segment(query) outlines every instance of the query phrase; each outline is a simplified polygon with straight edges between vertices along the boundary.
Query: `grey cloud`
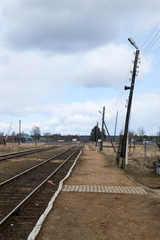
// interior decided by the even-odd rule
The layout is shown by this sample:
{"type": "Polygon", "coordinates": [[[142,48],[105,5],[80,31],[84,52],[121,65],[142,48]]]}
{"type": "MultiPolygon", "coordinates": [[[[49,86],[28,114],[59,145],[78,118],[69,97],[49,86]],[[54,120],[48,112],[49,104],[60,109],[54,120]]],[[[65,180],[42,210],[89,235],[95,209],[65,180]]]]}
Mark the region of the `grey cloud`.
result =
{"type": "Polygon", "coordinates": [[[22,50],[35,48],[44,50],[65,51],[77,51],[95,47],[105,44],[107,42],[112,40],[117,37],[117,31],[118,27],[116,19],[118,12],[115,6],[103,0],[97,1],[98,0],[80,1],[50,1],[21,1],[15,0],[14,3],[7,1],[2,10],[3,16],[7,25],[5,36],[6,42],[13,48],[22,50]]]}
{"type": "Polygon", "coordinates": [[[14,0],[16,1],[8,0],[2,3],[2,16],[4,20],[3,24],[5,27],[4,35],[5,43],[11,47],[18,50],[37,49],[46,51],[71,52],[89,49],[100,46],[112,41],[117,41],[119,36],[119,31],[125,32],[127,27],[132,25],[132,21],[137,22],[144,21],[146,15],[152,8],[152,13],[150,13],[150,17],[157,13],[160,8],[160,4],[158,0],[147,1],[143,0],[128,1],[124,0],[114,0],[110,1],[102,0],[83,0],[79,1],[71,0],[61,0],[57,1],[53,0],[14,0]]]}

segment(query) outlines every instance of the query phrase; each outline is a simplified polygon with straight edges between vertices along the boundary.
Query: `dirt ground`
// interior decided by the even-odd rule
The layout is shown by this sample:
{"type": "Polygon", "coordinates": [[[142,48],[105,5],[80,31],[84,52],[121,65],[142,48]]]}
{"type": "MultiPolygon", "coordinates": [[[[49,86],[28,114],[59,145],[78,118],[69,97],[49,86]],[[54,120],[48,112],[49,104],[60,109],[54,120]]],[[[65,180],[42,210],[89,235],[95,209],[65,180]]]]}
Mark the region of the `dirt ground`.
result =
{"type": "MultiPolygon", "coordinates": [[[[119,194],[115,193],[109,194],[108,193],[66,192],[62,191],[56,200],[52,210],[46,219],[36,240],[94,240],[149,240],[153,239],[156,240],[160,239],[160,204],[152,197],[152,192],[148,191],[147,195],[129,194],[119,194]]],[[[115,167],[112,156],[96,151],[92,144],[85,145],[83,153],[77,163],[71,175],[65,184],[70,185],[91,185],[114,186],[137,186],[136,182],[127,176],[124,171],[115,167]]]]}

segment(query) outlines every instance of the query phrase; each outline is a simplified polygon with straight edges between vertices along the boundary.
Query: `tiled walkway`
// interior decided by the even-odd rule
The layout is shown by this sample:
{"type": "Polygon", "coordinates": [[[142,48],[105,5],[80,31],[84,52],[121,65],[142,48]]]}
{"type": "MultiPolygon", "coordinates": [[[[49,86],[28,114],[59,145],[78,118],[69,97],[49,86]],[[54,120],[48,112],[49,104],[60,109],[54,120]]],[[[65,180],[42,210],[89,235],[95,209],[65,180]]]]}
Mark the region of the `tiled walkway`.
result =
{"type": "Polygon", "coordinates": [[[61,191],[68,192],[85,192],[108,193],[113,193],[130,194],[147,194],[145,190],[143,188],[139,187],[129,187],[111,186],[105,186],[87,185],[64,185],[63,190],[61,191]]]}

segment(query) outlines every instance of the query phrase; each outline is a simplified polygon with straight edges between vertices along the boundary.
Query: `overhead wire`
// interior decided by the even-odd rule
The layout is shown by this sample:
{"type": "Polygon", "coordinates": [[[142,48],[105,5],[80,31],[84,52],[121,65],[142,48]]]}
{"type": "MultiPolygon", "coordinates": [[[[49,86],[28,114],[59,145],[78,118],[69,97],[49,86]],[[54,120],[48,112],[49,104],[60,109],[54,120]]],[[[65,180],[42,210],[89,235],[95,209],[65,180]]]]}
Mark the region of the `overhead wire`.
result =
{"type": "Polygon", "coordinates": [[[160,32],[160,30],[159,30],[152,40],[147,46],[142,53],[145,54],[152,48],[160,37],[160,35],[158,38],[158,36],[160,32]],[[154,42],[154,40],[155,40],[155,41],[154,42]]]}
{"type": "MultiPolygon", "coordinates": [[[[116,107],[118,108],[121,104],[122,106],[122,102],[123,104],[126,97],[126,94],[124,90],[125,89],[121,87],[115,100],[110,108],[109,113],[110,111],[110,113],[114,111],[116,107]],[[123,90],[123,94],[122,92],[123,90]]],[[[123,85],[126,84],[129,78],[130,71],[133,64],[133,58],[132,56],[132,60],[127,70],[126,75],[126,76],[123,81],[121,85],[121,86],[125,86],[123,85]]],[[[123,107],[124,109],[124,106],[123,107]]]]}
{"type": "Polygon", "coordinates": [[[144,63],[145,63],[149,61],[155,54],[157,54],[160,49],[160,45],[159,47],[155,49],[156,50],[145,59],[145,58],[142,54],[141,58],[142,56],[142,60],[144,58],[143,64],[144,63]]]}
{"type": "MultiPolygon", "coordinates": [[[[159,25],[160,27],[160,22],[159,22],[149,36],[146,40],[141,46],[142,49],[140,53],[141,53],[141,61],[142,65],[146,63],[150,60],[152,59],[150,58],[154,58],[154,56],[158,53],[160,49],[160,45],[159,41],[160,37],[160,30],[159,25]]],[[[154,67],[155,69],[155,64],[154,67]]],[[[158,62],[159,64],[159,61],[158,62]]]]}
{"type": "Polygon", "coordinates": [[[160,24],[160,22],[159,22],[149,36],[145,41],[140,47],[140,49],[142,49],[151,37],[156,30],[160,24]]]}

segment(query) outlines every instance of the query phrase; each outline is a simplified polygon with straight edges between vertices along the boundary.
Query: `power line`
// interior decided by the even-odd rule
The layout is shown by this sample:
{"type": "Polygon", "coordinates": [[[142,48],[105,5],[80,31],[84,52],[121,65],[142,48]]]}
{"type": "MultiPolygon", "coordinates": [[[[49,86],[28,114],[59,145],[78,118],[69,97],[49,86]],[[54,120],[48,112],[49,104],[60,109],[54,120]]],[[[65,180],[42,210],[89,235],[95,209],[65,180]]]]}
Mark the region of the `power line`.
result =
{"type": "Polygon", "coordinates": [[[158,36],[160,32],[160,29],[155,36],[145,49],[144,48],[143,54],[146,54],[155,44],[160,37],[158,37],[158,36]],[[156,38],[157,38],[157,39],[156,40],[156,38]]]}
{"type": "Polygon", "coordinates": [[[146,40],[140,47],[141,50],[143,47],[144,45],[145,47],[145,45],[151,37],[156,30],[160,24],[160,21],[154,29],[146,40]]]}
{"type": "Polygon", "coordinates": [[[144,59],[143,63],[145,63],[149,61],[153,56],[159,52],[160,48],[160,45],[158,48],[157,47],[153,53],[151,53],[145,60],[145,58],[142,54],[141,58],[144,59]]]}
{"type": "Polygon", "coordinates": [[[126,75],[121,85],[121,87],[117,95],[117,97],[114,101],[111,107],[109,108],[112,109],[107,112],[112,112],[116,109],[114,108],[118,108],[123,102],[125,98],[126,100],[126,92],[124,91],[122,86],[124,86],[127,82],[129,80],[129,76],[131,68],[133,64],[133,62],[134,56],[133,56],[129,66],[126,72],[126,75]]]}

